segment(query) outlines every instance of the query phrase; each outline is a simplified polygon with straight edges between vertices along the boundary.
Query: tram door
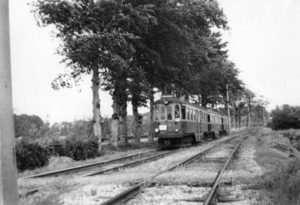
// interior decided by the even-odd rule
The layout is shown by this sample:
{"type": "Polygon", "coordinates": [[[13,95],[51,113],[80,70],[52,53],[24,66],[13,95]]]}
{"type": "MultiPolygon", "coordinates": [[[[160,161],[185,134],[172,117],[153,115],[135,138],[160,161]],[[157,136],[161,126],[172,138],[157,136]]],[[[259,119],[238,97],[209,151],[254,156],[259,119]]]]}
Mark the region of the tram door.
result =
{"type": "Polygon", "coordinates": [[[211,132],[211,125],[210,116],[208,113],[207,118],[208,133],[209,132],[211,132]]]}
{"type": "Polygon", "coordinates": [[[200,122],[199,117],[198,110],[196,110],[196,116],[195,114],[196,118],[197,129],[197,133],[199,133],[199,124],[200,122]]]}
{"type": "Polygon", "coordinates": [[[224,118],[221,118],[221,130],[224,131],[224,118]]]}

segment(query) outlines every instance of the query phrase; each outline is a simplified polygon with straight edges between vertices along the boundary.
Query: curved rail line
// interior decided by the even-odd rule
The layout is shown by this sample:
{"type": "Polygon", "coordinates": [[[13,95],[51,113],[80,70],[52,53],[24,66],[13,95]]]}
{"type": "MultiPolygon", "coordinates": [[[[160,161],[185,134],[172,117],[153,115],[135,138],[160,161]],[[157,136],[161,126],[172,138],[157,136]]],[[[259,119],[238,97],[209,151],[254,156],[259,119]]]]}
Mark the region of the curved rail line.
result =
{"type": "MultiPolygon", "coordinates": [[[[166,152],[149,157],[141,159],[142,160],[136,160],[132,162],[121,165],[115,166],[110,168],[106,168],[102,169],[99,171],[92,172],[84,175],[80,175],[79,177],[85,177],[103,174],[103,173],[111,171],[116,171],[123,168],[129,167],[136,166],[140,164],[145,163],[161,158],[179,151],[179,149],[175,150],[167,151],[166,152]]],[[[77,172],[82,170],[85,169],[96,166],[95,164],[91,164],[89,165],[81,166],[77,167],[69,168],[70,169],[59,170],[54,172],[41,174],[39,175],[35,175],[35,177],[28,177],[22,179],[34,178],[50,176],[56,176],[63,173],[77,172]]],[[[106,164],[108,163],[117,161],[127,159],[131,157],[138,156],[139,154],[143,154],[158,151],[162,149],[156,149],[158,150],[154,150],[137,154],[132,155],[121,158],[118,158],[101,162],[106,164]]],[[[45,185],[47,186],[40,187],[30,190],[25,193],[21,193],[20,196],[25,196],[31,195],[37,192],[42,189],[49,187],[49,185],[45,185]]],[[[96,164],[99,166],[100,162],[96,164]]]]}
{"type": "Polygon", "coordinates": [[[177,168],[178,167],[191,162],[194,160],[203,156],[213,149],[221,144],[226,143],[240,136],[236,136],[221,142],[205,150],[200,152],[185,160],[175,165],[160,172],[159,172],[129,189],[128,189],[112,198],[100,204],[103,205],[111,205],[120,204],[124,203],[132,198],[136,195],[144,188],[148,186],[149,186],[149,182],[156,177],[164,173],[172,170],[177,168]]]}
{"type": "Polygon", "coordinates": [[[100,166],[114,162],[123,160],[131,158],[145,154],[148,154],[152,152],[156,152],[161,150],[163,149],[153,149],[155,150],[144,151],[146,152],[141,152],[123,157],[115,158],[116,159],[107,160],[95,163],[85,164],[87,165],[82,165],[64,169],[57,170],[55,171],[47,172],[39,174],[26,177],[19,178],[19,179],[38,178],[54,176],[57,176],[62,174],[76,172],[84,170],[88,168],[96,167],[100,166]]]}
{"type": "MultiPolygon", "coordinates": [[[[50,172],[43,173],[26,177],[20,178],[18,179],[40,178],[44,177],[57,176],[70,173],[79,172],[90,168],[97,167],[102,165],[124,160],[135,157],[141,155],[162,150],[161,148],[157,149],[151,150],[145,152],[141,152],[123,157],[116,158],[111,160],[107,160],[95,163],[92,163],[84,165],[77,166],[65,169],[58,170],[50,172]]],[[[146,158],[122,165],[109,168],[103,169],[99,171],[93,172],[83,175],[79,176],[82,177],[92,176],[96,175],[111,171],[116,171],[120,169],[144,163],[149,162],[158,158],[161,158],[165,156],[176,152],[180,150],[181,149],[178,149],[161,154],[146,158]]],[[[41,187],[30,190],[24,193],[21,193],[20,196],[25,196],[31,195],[49,186],[50,185],[46,185],[46,186],[41,187]]],[[[233,137],[229,139],[222,142],[220,143],[223,143],[237,137],[233,137]]],[[[237,134],[241,135],[248,134],[243,132],[237,134]]],[[[174,169],[182,164],[176,166],[172,169],[174,169]]],[[[162,174],[161,172],[159,175],[162,174]]],[[[155,175],[153,178],[156,177],[155,175]]],[[[205,154],[204,152],[203,155],[205,154]]]]}

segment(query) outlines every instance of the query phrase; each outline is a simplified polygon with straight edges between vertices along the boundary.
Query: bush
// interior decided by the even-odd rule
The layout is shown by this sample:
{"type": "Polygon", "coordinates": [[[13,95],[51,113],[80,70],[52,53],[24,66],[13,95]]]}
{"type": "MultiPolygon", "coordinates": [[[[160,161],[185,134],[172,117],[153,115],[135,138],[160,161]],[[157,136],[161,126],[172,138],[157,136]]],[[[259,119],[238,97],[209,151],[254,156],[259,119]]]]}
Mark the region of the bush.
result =
{"type": "Polygon", "coordinates": [[[283,129],[296,128],[294,129],[300,128],[300,108],[299,106],[295,106],[283,105],[281,108],[277,107],[276,108],[276,109],[271,111],[272,121],[272,127],[275,129],[283,129]]]}
{"type": "Polygon", "coordinates": [[[76,161],[89,159],[90,158],[94,158],[98,156],[98,143],[96,138],[83,139],[71,138],[72,139],[60,140],[61,141],[56,140],[52,142],[53,143],[48,146],[48,152],[50,155],[57,156],[64,156],[69,157],[76,161]]]}
{"type": "Polygon", "coordinates": [[[36,142],[29,141],[27,140],[23,140],[17,143],[16,148],[17,167],[19,171],[30,170],[38,168],[47,165],[51,156],[56,156],[63,157],[61,156],[69,157],[76,161],[89,159],[94,158],[98,156],[98,143],[96,138],[84,139],[80,139],[73,138],[65,140],[54,140],[45,147],[42,146],[36,142]]]}
{"type": "Polygon", "coordinates": [[[46,148],[43,147],[37,143],[33,143],[28,141],[22,141],[17,144],[16,149],[16,153],[17,167],[19,171],[23,171],[29,169],[29,170],[44,166],[48,164],[49,160],[49,156],[46,148]]]}
{"type": "Polygon", "coordinates": [[[262,178],[262,188],[266,189],[270,194],[274,204],[300,204],[299,192],[300,194],[300,159],[297,158],[287,163],[278,163],[275,169],[265,174],[262,178]]]}

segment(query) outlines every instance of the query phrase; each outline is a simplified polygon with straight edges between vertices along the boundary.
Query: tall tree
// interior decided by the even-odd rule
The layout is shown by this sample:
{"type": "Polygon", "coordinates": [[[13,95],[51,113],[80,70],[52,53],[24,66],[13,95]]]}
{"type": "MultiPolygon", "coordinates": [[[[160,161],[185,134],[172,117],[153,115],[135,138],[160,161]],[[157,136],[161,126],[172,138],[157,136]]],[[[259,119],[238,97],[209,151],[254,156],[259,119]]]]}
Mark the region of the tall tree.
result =
{"type": "MultiPolygon", "coordinates": [[[[144,5],[133,8],[131,4],[125,4],[121,1],[107,1],[77,0],[70,1],[64,0],[41,0],[33,4],[33,11],[39,24],[43,26],[54,25],[55,29],[56,37],[61,40],[61,44],[57,52],[64,57],[63,62],[70,69],[68,73],[62,74],[55,80],[52,85],[55,90],[61,87],[72,87],[70,79],[75,80],[75,84],[81,79],[82,75],[92,74],[93,106],[93,111],[94,133],[99,139],[99,152],[101,149],[101,121],[99,89],[102,83],[101,79],[106,83],[113,84],[114,88],[108,86],[104,89],[113,89],[117,92],[121,92],[123,88],[115,89],[119,87],[116,79],[125,73],[134,52],[133,42],[141,38],[135,33],[140,33],[147,30],[147,25],[155,21],[151,14],[152,12],[151,6],[144,5]]],[[[126,98],[118,101],[126,102],[126,98]]],[[[124,112],[121,116],[126,116],[124,112]]]]}

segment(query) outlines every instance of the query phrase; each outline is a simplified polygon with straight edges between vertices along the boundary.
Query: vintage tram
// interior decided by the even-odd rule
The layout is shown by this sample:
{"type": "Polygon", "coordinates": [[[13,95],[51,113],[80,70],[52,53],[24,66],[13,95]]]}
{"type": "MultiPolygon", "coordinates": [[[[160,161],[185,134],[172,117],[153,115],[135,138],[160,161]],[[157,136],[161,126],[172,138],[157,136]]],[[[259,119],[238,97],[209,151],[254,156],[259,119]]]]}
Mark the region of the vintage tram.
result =
{"type": "Polygon", "coordinates": [[[200,106],[193,104],[181,99],[177,98],[172,95],[163,95],[160,99],[154,102],[154,119],[153,121],[154,137],[158,138],[159,144],[163,147],[178,147],[199,142],[208,138],[216,138],[217,136],[226,135],[228,132],[228,117],[220,112],[214,110],[210,110],[200,106]]]}

